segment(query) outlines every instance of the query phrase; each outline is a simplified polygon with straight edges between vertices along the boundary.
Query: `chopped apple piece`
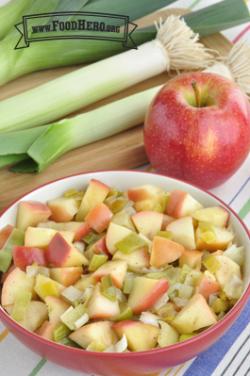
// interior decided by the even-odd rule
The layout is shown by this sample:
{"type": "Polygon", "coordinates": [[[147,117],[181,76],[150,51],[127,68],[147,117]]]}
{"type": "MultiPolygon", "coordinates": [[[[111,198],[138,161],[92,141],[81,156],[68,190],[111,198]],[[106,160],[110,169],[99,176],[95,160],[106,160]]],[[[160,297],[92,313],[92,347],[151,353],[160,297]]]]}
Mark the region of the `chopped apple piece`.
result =
{"type": "Polygon", "coordinates": [[[0,251],[3,248],[6,242],[14,228],[12,225],[6,225],[5,227],[0,230],[0,251]]]}
{"type": "Polygon", "coordinates": [[[220,286],[213,274],[208,271],[205,271],[198,283],[197,288],[197,292],[202,295],[207,299],[208,299],[211,294],[214,294],[220,291],[220,286]]]}
{"type": "Polygon", "coordinates": [[[121,288],[126,275],[127,269],[127,262],[122,260],[118,260],[114,261],[109,261],[104,264],[97,269],[93,274],[93,278],[96,282],[100,281],[103,276],[110,275],[111,279],[113,283],[117,288],[121,288]]]}
{"type": "Polygon", "coordinates": [[[120,241],[133,232],[127,228],[116,224],[112,222],[111,222],[108,228],[106,235],[106,245],[108,249],[108,251],[112,254],[114,254],[117,249],[115,245],[120,241]]]}
{"type": "Polygon", "coordinates": [[[87,348],[91,343],[99,343],[103,344],[104,349],[116,343],[117,341],[117,337],[115,333],[112,329],[112,323],[108,321],[99,321],[101,322],[96,322],[88,324],[77,330],[69,335],[70,339],[75,342],[83,348],[87,348]]]}
{"type": "Polygon", "coordinates": [[[11,264],[12,260],[12,250],[15,245],[23,245],[24,239],[24,235],[23,231],[18,229],[14,228],[11,232],[6,241],[3,248],[0,250],[0,272],[7,272],[11,264]]]}
{"type": "Polygon", "coordinates": [[[138,314],[151,308],[157,301],[168,289],[168,283],[166,279],[154,279],[143,277],[136,277],[134,280],[132,290],[129,297],[128,302],[128,306],[131,307],[134,313],[138,314]]]}
{"type": "Polygon", "coordinates": [[[34,277],[30,277],[24,272],[20,269],[18,268],[14,268],[8,275],[5,280],[2,288],[1,301],[2,306],[5,308],[5,306],[13,305],[15,301],[16,296],[20,294],[23,291],[29,292],[33,294],[34,282],[34,277]]]}
{"type": "Polygon", "coordinates": [[[29,305],[28,306],[23,319],[20,323],[22,326],[29,330],[33,332],[37,330],[45,321],[48,317],[48,311],[46,306],[47,305],[42,302],[38,301],[31,301],[29,305]]]}
{"type": "Polygon", "coordinates": [[[158,212],[152,211],[142,211],[140,212],[135,214],[131,217],[136,228],[138,232],[151,239],[161,230],[163,221],[163,214],[158,212]]]}
{"type": "Polygon", "coordinates": [[[114,317],[118,315],[120,312],[119,304],[117,300],[113,301],[107,298],[101,293],[100,288],[100,283],[98,283],[95,287],[94,291],[88,303],[87,311],[91,319],[109,319],[114,317]]]}
{"type": "Polygon", "coordinates": [[[185,248],[179,260],[179,265],[182,266],[186,264],[187,265],[193,269],[200,270],[201,268],[201,266],[202,252],[195,250],[187,250],[185,248]]]}
{"type": "Polygon", "coordinates": [[[69,308],[70,304],[69,304],[63,300],[55,296],[46,296],[44,299],[48,309],[49,321],[52,323],[59,323],[61,315],[69,308]]]}
{"type": "Polygon", "coordinates": [[[130,200],[135,202],[147,200],[147,199],[152,200],[158,199],[159,197],[160,196],[164,194],[164,191],[158,187],[151,185],[146,185],[142,186],[129,189],[127,193],[130,200]]]}
{"type": "Polygon", "coordinates": [[[103,203],[100,203],[92,209],[89,212],[85,218],[87,224],[94,230],[98,233],[101,233],[106,230],[112,218],[113,214],[109,208],[103,203]]]}
{"type": "Polygon", "coordinates": [[[167,225],[166,229],[171,232],[172,237],[172,241],[173,240],[183,245],[185,248],[190,249],[195,249],[196,247],[194,230],[192,217],[188,216],[176,220],[167,225]]]}
{"type": "Polygon", "coordinates": [[[45,221],[50,217],[51,213],[51,212],[47,205],[43,203],[34,201],[23,201],[19,203],[18,208],[17,214],[16,227],[21,230],[24,231],[30,226],[35,226],[40,222],[45,221]]]}
{"type": "Polygon", "coordinates": [[[153,240],[152,249],[150,260],[150,264],[154,267],[159,268],[180,258],[180,257],[184,251],[184,247],[182,245],[175,242],[169,239],[158,236],[155,236],[153,240]]]}
{"type": "Polygon", "coordinates": [[[218,282],[229,299],[238,299],[243,291],[243,284],[241,276],[240,266],[235,262],[226,256],[222,255],[213,255],[219,263],[219,267],[214,273],[216,278],[218,282]]]}
{"type": "Polygon", "coordinates": [[[83,291],[87,288],[95,284],[95,282],[92,276],[92,274],[85,274],[87,275],[82,275],[80,279],[74,284],[74,288],[75,287],[80,290],[83,291]]]}
{"type": "Polygon", "coordinates": [[[163,321],[160,321],[160,332],[158,338],[158,343],[160,347],[163,347],[171,345],[177,343],[179,339],[179,333],[169,324],[163,321]]]}
{"type": "Polygon", "coordinates": [[[48,296],[52,296],[59,297],[60,293],[64,288],[64,286],[55,281],[50,278],[40,274],[39,273],[36,277],[35,285],[34,289],[38,296],[43,300],[48,296]]]}
{"type": "Polygon", "coordinates": [[[115,252],[114,257],[113,255],[113,260],[121,260],[126,261],[128,266],[128,270],[136,272],[141,272],[143,268],[147,268],[149,267],[149,263],[150,257],[147,248],[141,248],[129,254],[125,254],[125,253],[119,251],[115,252]]]}
{"type": "Polygon", "coordinates": [[[120,211],[113,216],[111,220],[114,223],[118,225],[123,226],[133,231],[135,231],[135,228],[131,219],[131,217],[134,213],[135,215],[135,210],[133,207],[129,206],[120,211]]]}
{"type": "Polygon", "coordinates": [[[89,211],[99,204],[103,202],[107,196],[110,190],[110,188],[106,185],[98,180],[92,179],[89,184],[87,189],[84,195],[79,209],[76,218],[77,221],[83,221],[86,216],[89,212],[89,211]]]}
{"type": "Polygon", "coordinates": [[[108,256],[103,254],[94,254],[90,261],[90,263],[88,269],[90,272],[94,272],[95,271],[108,261],[108,256]]]}
{"type": "Polygon", "coordinates": [[[14,265],[25,271],[27,266],[32,264],[34,263],[41,266],[45,266],[46,265],[46,261],[45,257],[44,250],[35,247],[15,246],[13,248],[12,254],[13,252],[13,257],[14,265]]]}
{"type": "Polygon", "coordinates": [[[89,251],[93,253],[94,254],[98,254],[96,255],[103,254],[108,256],[110,255],[106,245],[106,238],[107,237],[103,236],[95,242],[89,247],[87,252],[89,251]]]}
{"type": "Polygon", "coordinates": [[[167,214],[173,217],[178,218],[188,216],[197,210],[202,208],[202,205],[189,194],[183,191],[179,190],[175,190],[171,192],[170,191],[170,196],[167,205],[167,214]]]}
{"type": "Polygon", "coordinates": [[[126,336],[128,343],[128,348],[133,351],[144,351],[152,349],[157,345],[157,341],[159,334],[159,328],[153,325],[143,323],[139,321],[127,320],[113,324],[112,328],[113,328],[120,338],[124,335],[126,336]]]}
{"type": "Polygon", "coordinates": [[[66,241],[71,242],[72,242],[74,238],[74,234],[73,232],[65,231],[59,231],[59,232],[53,229],[42,228],[34,227],[28,227],[25,233],[25,246],[43,248],[47,247],[50,242],[55,235],[55,234],[59,233],[66,241]]]}
{"type": "Polygon", "coordinates": [[[50,242],[47,249],[46,254],[47,259],[50,265],[56,267],[75,267],[89,264],[88,261],[84,255],[79,251],[71,244],[66,241],[61,234],[57,233],[50,242]]]}
{"type": "Polygon", "coordinates": [[[164,228],[168,227],[166,226],[175,220],[175,218],[170,216],[166,214],[163,214],[163,218],[162,227],[161,229],[164,230],[166,229],[164,228]]]}
{"type": "Polygon", "coordinates": [[[77,212],[79,207],[77,199],[71,198],[60,197],[55,199],[48,202],[48,205],[51,211],[52,215],[51,214],[51,219],[57,222],[67,222],[72,220],[77,212]]]}
{"type": "Polygon", "coordinates": [[[234,236],[234,234],[230,231],[224,228],[223,228],[216,226],[211,225],[207,225],[203,223],[200,223],[196,230],[196,239],[197,249],[204,250],[204,249],[209,251],[224,250],[228,247],[229,243],[233,240],[234,236]]]}
{"type": "Polygon", "coordinates": [[[36,331],[37,334],[46,339],[53,341],[53,332],[55,328],[58,324],[49,322],[48,320],[45,320],[42,324],[36,331]]]}
{"type": "Polygon", "coordinates": [[[217,321],[216,315],[213,312],[208,305],[205,298],[200,294],[195,294],[189,301],[184,308],[182,308],[180,312],[178,312],[176,316],[172,322],[172,325],[177,329],[180,334],[191,334],[195,331],[212,325],[216,323],[217,321]]]}
{"type": "Polygon", "coordinates": [[[49,221],[47,222],[43,222],[38,224],[38,227],[45,228],[50,228],[59,231],[65,231],[74,233],[74,241],[79,241],[91,231],[90,227],[89,226],[86,222],[66,222],[58,223],[53,221],[49,221]]]}
{"type": "Polygon", "coordinates": [[[217,206],[219,207],[209,207],[200,209],[192,213],[192,217],[198,221],[201,222],[209,223],[209,224],[221,227],[226,227],[227,223],[228,223],[229,215],[228,211],[222,207],[217,206]]]}
{"type": "Polygon", "coordinates": [[[63,267],[65,268],[59,267],[61,268],[51,268],[50,270],[50,274],[51,278],[63,285],[67,287],[68,286],[75,284],[80,278],[83,272],[83,271],[82,267],[63,267]]]}
{"type": "Polygon", "coordinates": [[[239,247],[234,244],[233,243],[230,247],[225,250],[223,254],[238,264],[238,265],[243,266],[245,253],[244,249],[245,248],[241,246],[239,247]]]}

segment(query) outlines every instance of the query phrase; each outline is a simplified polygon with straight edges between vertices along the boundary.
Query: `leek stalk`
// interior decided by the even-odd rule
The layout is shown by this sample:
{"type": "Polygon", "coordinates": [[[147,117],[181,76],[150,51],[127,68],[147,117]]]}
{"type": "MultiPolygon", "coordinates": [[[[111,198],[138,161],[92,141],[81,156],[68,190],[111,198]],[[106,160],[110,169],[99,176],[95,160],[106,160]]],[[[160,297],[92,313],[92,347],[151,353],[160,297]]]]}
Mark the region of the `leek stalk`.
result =
{"type": "Polygon", "coordinates": [[[0,138],[0,156],[9,151],[12,155],[16,147],[16,152],[20,152],[21,156],[26,155],[25,161],[14,167],[14,171],[23,172],[40,172],[59,157],[68,151],[73,149],[116,134],[142,123],[144,119],[146,111],[152,99],[162,86],[155,87],[114,102],[77,116],[59,121],[43,127],[39,127],[17,132],[3,133],[0,138]]]}
{"type": "Polygon", "coordinates": [[[214,60],[214,55],[198,42],[198,36],[179,17],[169,16],[163,24],[161,20],[157,26],[158,31],[156,39],[143,44],[137,49],[133,49],[84,67],[20,94],[6,99],[0,102],[0,110],[1,116],[0,131],[10,131],[23,129],[45,124],[108,96],[116,93],[140,82],[171,69],[179,70],[184,69],[188,70],[204,68],[210,65],[214,60]]]}
{"type": "MultiPolygon", "coordinates": [[[[84,63],[90,63],[113,55],[122,52],[124,49],[123,44],[110,41],[76,40],[59,40],[33,43],[29,48],[18,50],[13,50],[20,36],[14,28],[0,44],[0,85],[25,74],[40,70],[56,67],[84,63]]],[[[80,1],[80,5],[76,6],[66,0],[60,2],[57,0],[44,1],[36,0],[32,2],[32,6],[26,8],[23,14],[30,14],[69,10],[94,11],[115,13],[129,15],[131,20],[138,18],[164,6],[171,4],[175,0],[135,0],[110,0],[80,1]]],[[[190,27],[201,36],[207,35],[250,21],[249,12],[244,0],[225,0],[220,2],[183,16],[183,18],[190,27]]],[[[133,38],[136,44],[139,45],[154,38],[156,34],[156,29],[152,26],[145,28],[136,30],[133,34],[133,38]]]]}
{"type": "Polygon", "coordinates": [[[18,22],[18,19],[20,19],[21,15],[26,8],[31,4],[31,0],[12,0],[7,3],[1,6],[0,7],[0,39],[2,39],[9,31],[14,25],[14,24],[18,22]]]}

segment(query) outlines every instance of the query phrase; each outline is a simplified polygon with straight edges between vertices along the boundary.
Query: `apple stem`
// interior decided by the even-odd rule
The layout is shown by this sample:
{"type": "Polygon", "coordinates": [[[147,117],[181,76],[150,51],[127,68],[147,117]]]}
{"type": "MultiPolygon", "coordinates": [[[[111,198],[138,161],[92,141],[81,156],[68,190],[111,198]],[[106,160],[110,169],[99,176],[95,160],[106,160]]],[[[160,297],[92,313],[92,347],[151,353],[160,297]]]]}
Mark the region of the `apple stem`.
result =
{"type": "Polygon", "coordinates": [[[198,88],[197,83],[198,82],[194,81],[193,80],[192,85],[195,95],[196,107],[201,107],[201,99],[200,90],[198,88]]]}

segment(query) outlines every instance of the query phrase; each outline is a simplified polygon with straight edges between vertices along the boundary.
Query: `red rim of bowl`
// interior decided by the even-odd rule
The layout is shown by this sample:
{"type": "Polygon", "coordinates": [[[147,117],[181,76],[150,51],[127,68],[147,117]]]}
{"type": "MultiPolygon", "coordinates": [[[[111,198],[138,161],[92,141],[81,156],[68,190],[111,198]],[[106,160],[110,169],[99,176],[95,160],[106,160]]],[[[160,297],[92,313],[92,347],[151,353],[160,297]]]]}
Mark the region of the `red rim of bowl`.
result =
{"type": "MultiPolygon", "coordinates": [[[[240,310],[242,310],[247,301],[250,296],[250,281],[248,286],[242,296],[230,311],[218,322],[202,332],[189,339],[179,343],[167,346],[163,348],[156,348],[151,350],[125,353],[105,352],[100,352],[88,351],[88,356],[96,356],[96,354],[107,357],[124,357],[122,358],[131,357],[143,356],[146,354],[151,355],[163,353],[168,349],[175,350],[180,350],[187,345],[191,345],[208,336],[215,331],[226,322],[231,322],[231,317],[240,310]]],[[[118,172],[120,173],[125,172],[152,175],[156,175],[184,183],[205,193],[217,200],[226,207],[228,211],[232,213],[240,223],[250,240],[250,233],[245,224],[234,210],[230,207],[222,200],[212,193],[194,184],[169,176],[158,174],[154,172],[131,170],[99,170],[95,171],[92,171],[69,175],[43,184],[35,188],[21,196],[12,202],[7,208],[0,212],[0,217],[25,196],[37,190],[46,186],[65,179],[82,175],[87,175],[97,173],[112,173],[118,172]]],[[[0,319],[2,315],[8,323],[24,335],[32,336],[35,340],[59,350],[66,349],[71,352],[80,354],[84,349],[75,348],[54,342],[46,339],[33,332],[27,330],[9,316],[0,304],[0,319]]],[[[235,322],[233,321],[230,326],[235,322]]]]}

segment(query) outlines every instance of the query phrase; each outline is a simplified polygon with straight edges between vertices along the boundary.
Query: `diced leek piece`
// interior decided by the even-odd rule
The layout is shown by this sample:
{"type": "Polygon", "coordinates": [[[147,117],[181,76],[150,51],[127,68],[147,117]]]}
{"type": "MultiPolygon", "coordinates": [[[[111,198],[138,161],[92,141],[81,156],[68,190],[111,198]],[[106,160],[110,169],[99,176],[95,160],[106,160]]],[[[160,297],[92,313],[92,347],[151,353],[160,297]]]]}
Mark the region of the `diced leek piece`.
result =
{"type": "Polygon", "coordinates": [[[166,208],[169,200],[170,194],[169,192],[164,192],[166,193],[163,193],[160,200],[160,204],[162,209],[163,214],[164,213],[166,212],[166,208]]]}
{"type": "Polygon", "coordinates": [[[81,347],[67,337],[64,338],[57,342],[63,345],[77,348],[79,348],[81,347]]]}
{"type": "Polygon", "coordinates": [[[107,276],[102,277],[101,281],[100,290],[103,295],[108,299],[112,301],[116,301],[117,299],[116,292],[116,288],[113,286],[112,281],[110,275],[105,275],[107,276]]]}
{"type": "Polygon", "coordinates": [[[203,264],[207,270],[214,274],[220,269],[220,263],[216,258],[215,256],[211,255],[210,255],[203,260],[203,264]]]}
{"type": "Polygon", "coordinates": [[[179,284],[178,291],[178,297],[184,299],[189,299],[192,295],[194,291],[194,288],[191,286],[183,284],[179,284]]]}
{"type": "Polygon", "coordinates": [[[60,342],[72,332],[70,330],[65,324],[61,323],[54,329],[54,330],[52,335],[55,342],[60,342]]]}
{"type": "Polygon", "coordinates": [[[213,225],[206,222],[199,222],[199,227],[202,233],[203,232],[212,231],[213,233],[213,225]]]}
{"type": "Polygon", "coordinates": [[[63,298],[67,300],[69,303],[74,304],[80,300],[83,294],[83,292],[75,287],[73,286],[69,286],[63,290],[61,294],[63,298]]]}
{"type": "Polygon", "coordinates": [[[226,312],[228,310],[229,306],[228,302],[227,300],[223,300],[219,298],[217,298],[211,305],[212,308],[216,314],[218,314],[222,312],[226,312]]]}
{"type": "Polygon", "coordinates": [[[101,234],[97,234],[93,232],[90,232],[90,233],[83,237],[83,241],[87,244],[90,245],[94,243],[99,240],[101,236],[99,235],[101,234]]]}
{"type": "Polygon", "coordinates": [[[115,317],[114,316],[114,321],[119,321],[128,320],[132,318],[133,316],[133,312],[131,308],[130,307],[126,307],[122,312],[121,310],[121,313],[115,317]]]}
{"type": "Polygon", "coordinates": [[[96,342],[98,341],[94,341],[90,343],[86,349],[88,351],[92,351],[103,352],[106,348],[106,346],[100,341],[96,342]]]}
{"type": "Polygon", "coordinates": [[[124,281],[123,286],[123,293],[126,294],[130,294],[131,290],[132,291],[134,279],[136,277],[131,273],[127,273],[127,274],[124,281]]]}
{"type": "Polygon", "coordinates": [[[181,334],[179,338],[179,342],[181,342],[189,339],[196,335],[197,334],[181,334]]]}
{"type": "Polygon", "coordinates": [[[71,305],[60,317],[61,321],[71,330],[75,330],[77,329],[75,324],[79,318],[83,316],[86,312],[86,309],[83,304],[80,304],[74,308],[71,305]]]}
{"type": "Polygon", "coordinates": [[[209,244],[214,242],[215,240],[216,242],[216,236],[214,232],[212,231],[205,231],[201,233],[201,238],[205,243],[209,244]]]}
{"type": "Polygon", "coordinates": [[[142,312],[139,319],[140,321],[146,324],[149,324],[154,326],[159,327],[159,321],[160,317],[150,312],[146,311],[144,312],[142,312]]]}
{"type": "Polygon", "coordinates": [[[85,249],[85,245],[84,243],[80,241],[77,241],[73,243],[74,247],[78,249],[77,250],[81,252],[82,253],[83,253],[85,249]]]}
{"type": "Polygon", "coordinates": [[[61,288],[61,285],[55,281],[43,275],[39,274],[36,277],[35,287],[34,288],[35,292],[39,295],[39,297],[43,299],[44,298],[47,296],[52,296],[59,297],[61,288]]]}
{"type": "Polygon", "coordinates": [[[89,321],[89,317],[87,313],[84,313],[79,319],[75,321],[75,328],[78,329],[84,325],[89,321]]]}
{"type": "Polygon", "coordinates": [[[96,270],[108,260],[108,256],[107,255],[99,254],[94,254],[90,261],[89,267],[88,268],[90,272],[94,272],[96,270]]]}
{"type": "Polygon", "coordinates": [[[158,309],[156,309],[156,312],[163,320],[168,322],[169,320],[167,319],[171,318],[173,319],[176,315],[177,313],[174,307],[173,303],[169,302],[170,303],[166,303],[165,305],[158,309]]]}
{"type": "Polygon", "coordinates": [[[160,231],[155,235],[169,239],[172,239],[172,233],[169,231],[160,231]]]}
{"type": "Polygon", "coordinates": [[[49,277],[50,273],[50,269],[42,266],[34,265],[28,265],[26,268],[26,274],[31,277],[34,277],[38,275],[39,274],[43,275],[47,277],[49,277]]]}
{"type": "Polygon", "coordinates": [[[74,198],[78,200],[82,200],[84,193],[83,191],[78,191],[74,189],[70,189],[68,190],[62,195],[66,198],[74,198]]]}
{"type": "Polygon", "coordinates": [[[18,322],[22,322],[25,316],[26,311],[31,301],[32,296],[31,292],[29,292],[24,290],[22,291],[18,291],[20,292],[16,295],[13,307],[11,314],[11,317],[18,322]]]}
{"type": "Polygon", "coordinates": [[[166,276],[171,285],[177,282],[178,281],[180,281],[181,277],[180,277],[183,272],[182,273],[183,267],[182,269],[180,268],[171,266],[165,270],[166,276]]]}
{"type": "Polygon", "coordinates": [[[87,275],[82,275],[80,280],[77,281],[74,285],[76,288],[82,291],[86,291],[84,290],[96,283],[95,282],[92,276],[92,274],[85,274],[87,275]]]}
{"type": "Polygon", "coordinates": [[[0,251],[0,271],[2,272],[6,272],[11,264],[12,258],[12,250],[14,245],[23,245],[24,243],[24,232],[18,229],[14,228],[11,233],[4,245],[4,246],[0,251]]]}
{"type": "Polygon", "coordinates": [[[184,283],[184,282],[186,278],[192,271],[192,270],[188,265],[184,264],[181,269],[180,271],[179,280],[180,283],[184,283]]]}
{"type": "Polygon", "coordinates": [[[119,197],[115,196],[109,196],[105,201],[105,203],[110,209],[113,213],[114,214],[118,213],[119,212],[125,208],[125,207],[128,203],[128,199],[122,196],[119,197]]]}
{"type": "Polygon", "coordinates": [[[145,246],[147,244],[143,238],[142,240],[142,237],[135,233],[132,233],[130,234],[114,245],[120,251],[126,254],[132,253],[134,251],[145,246]]]}

